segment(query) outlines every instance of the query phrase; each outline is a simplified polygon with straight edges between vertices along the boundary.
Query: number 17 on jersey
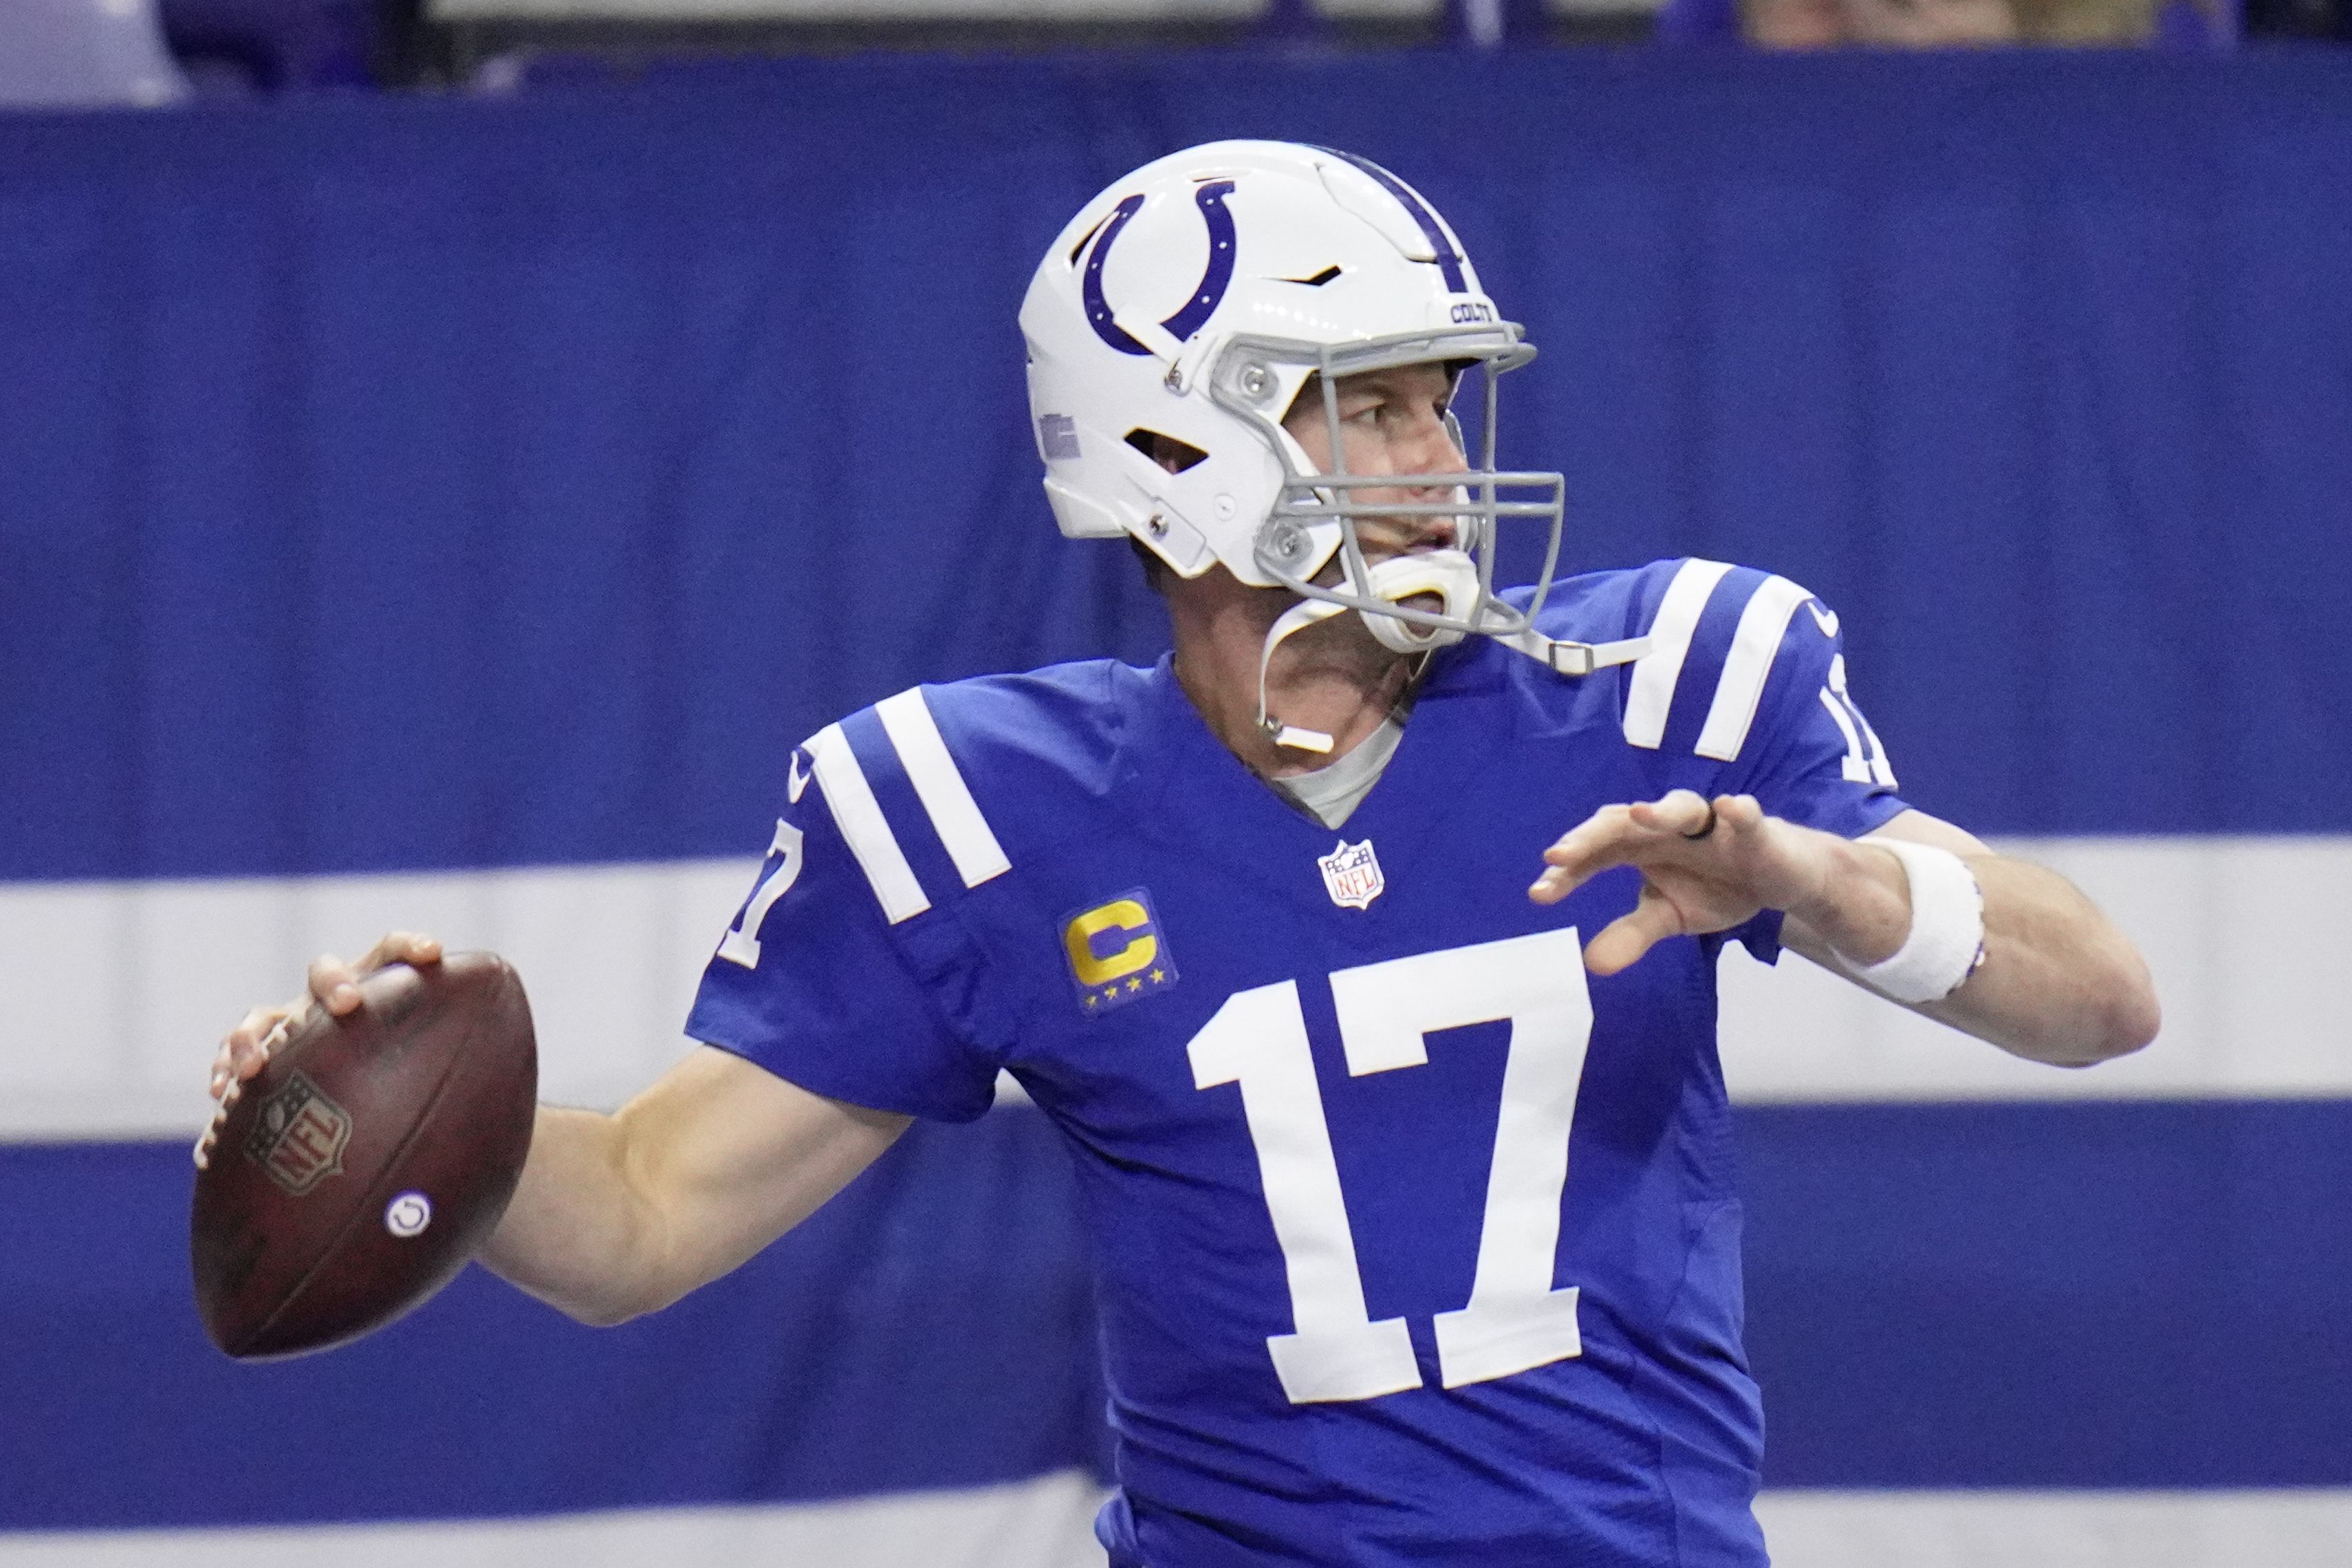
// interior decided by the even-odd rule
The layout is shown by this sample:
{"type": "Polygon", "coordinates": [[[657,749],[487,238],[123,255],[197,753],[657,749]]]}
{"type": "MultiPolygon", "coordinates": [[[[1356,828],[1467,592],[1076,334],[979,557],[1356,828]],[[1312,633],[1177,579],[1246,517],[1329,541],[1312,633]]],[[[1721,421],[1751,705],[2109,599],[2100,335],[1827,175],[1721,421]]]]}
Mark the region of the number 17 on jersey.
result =
{"type": "MultiPolygon", "coordinates": [[[[1426,1065],[1426,1034],[1507,1019],[1511,1029],[1471,1297],[1463,1308],[1436,1315],[1434,1331],[1444,1387],[1493,1380],[1580,1354],[1575,1287],[1553,1288],[1571,1122],[1593,1019],[1577,932],[1572,927],[1335,971],[1328,978],[1350,1077],[1426,1065]]],[[[1197,1089],[1236,1085],[1286,1275],[1295,1331],[1267,1340],[1276,1373],[1292,1403],[1350,1401],[1422,1386],[1405,1319],[1371,1321],[1295,980],[1233,994],[1187,1047],[1197,1089]]]]}

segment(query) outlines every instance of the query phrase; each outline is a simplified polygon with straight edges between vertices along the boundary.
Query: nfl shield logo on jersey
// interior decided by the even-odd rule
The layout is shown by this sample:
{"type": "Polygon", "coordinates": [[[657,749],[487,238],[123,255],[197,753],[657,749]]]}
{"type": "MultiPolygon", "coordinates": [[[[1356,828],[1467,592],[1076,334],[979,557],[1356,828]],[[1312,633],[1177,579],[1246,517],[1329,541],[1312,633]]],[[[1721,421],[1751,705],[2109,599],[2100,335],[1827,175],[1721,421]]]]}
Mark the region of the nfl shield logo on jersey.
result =
{"type": "Polygon", "coordinates": [[[1370,838],[1352,846],[1342,839],[1331,854],[1318,858],[1318,863],[1333,903],[1341,907],[1367,910],[1370,905],[1385,889],[1384,876],[1370,838]]]}

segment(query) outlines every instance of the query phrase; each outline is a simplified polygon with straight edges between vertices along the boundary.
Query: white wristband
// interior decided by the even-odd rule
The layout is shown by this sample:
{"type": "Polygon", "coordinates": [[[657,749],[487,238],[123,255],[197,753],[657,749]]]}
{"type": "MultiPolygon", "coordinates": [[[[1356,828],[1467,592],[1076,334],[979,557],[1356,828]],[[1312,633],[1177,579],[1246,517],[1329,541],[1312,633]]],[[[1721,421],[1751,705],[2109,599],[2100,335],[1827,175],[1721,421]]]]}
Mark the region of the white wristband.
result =
{"type": "Polygon", "coordinates": [[[1849,962],[1853,973],[1874,988],[1896,1000],[1914,1004],[1939,1001],[1958,988],[1981,959],[1984,933],[1982,892],[1972,873],[1958,856],[1940,848],[1887,837],[1874,837],[1868,842],[1891,852],[1902,862],[1908,885],[1912,918],[1909,931],[1899,950],[1884,961],[1865,966],[1849,962]]]}

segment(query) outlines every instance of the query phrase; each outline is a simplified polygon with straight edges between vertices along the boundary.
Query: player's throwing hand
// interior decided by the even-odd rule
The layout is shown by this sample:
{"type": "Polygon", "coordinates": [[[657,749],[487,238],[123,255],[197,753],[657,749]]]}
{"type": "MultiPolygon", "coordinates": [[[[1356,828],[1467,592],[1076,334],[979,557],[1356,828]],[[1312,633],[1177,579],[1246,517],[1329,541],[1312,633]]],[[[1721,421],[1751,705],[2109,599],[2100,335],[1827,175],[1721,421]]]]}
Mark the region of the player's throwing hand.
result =
{"type": "Polygon", "coordinates": [[[1612,975],[1630,966],[1663,938],[1719,931],[1741,924],[1767,907],[1798,911],[1820,902],[1846,844],[1834,837],[1769,816],[1752,795],[1723,795],[1711,802],[1690,790],[1674,790],[1657,801],[1605,807],[1564,835],[1542,853],[1548,868],[1529,888],[1529,898],[1540,904],[1556,903],[1594,875],[1620,865],[1637,868],[1643,879],[1636,908],[1593,936],[1585,948],[1586,967],[1596,975],[1612,975]]]}
{"type": "Polygon", "coordinates": [[[253,1008],[223,1040],[212,1068],[208,1091],[226,1105],[234,1104],[244,1082],[253,1077],[268,1060],[271,1045],[294,1026],[313,1005],[324,1006],[331,1015],[342,1017],[362,1005],[358,981],[392,963],[421,964],[437,962],[443,954],[440,942],[431,935],[397,931],[382,937],[355,965],[329,954],[314,958],[309,967],[307,994],[289,1003],[253,1008]]]}

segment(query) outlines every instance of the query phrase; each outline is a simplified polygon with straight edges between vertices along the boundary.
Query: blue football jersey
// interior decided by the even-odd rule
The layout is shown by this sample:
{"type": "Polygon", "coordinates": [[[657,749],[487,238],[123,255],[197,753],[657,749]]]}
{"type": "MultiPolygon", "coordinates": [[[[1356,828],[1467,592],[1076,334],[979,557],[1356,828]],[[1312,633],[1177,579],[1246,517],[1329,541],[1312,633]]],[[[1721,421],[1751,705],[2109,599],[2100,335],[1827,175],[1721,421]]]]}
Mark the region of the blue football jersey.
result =
{"type": "Polygon", "coordinates": [[[1715,1046],[1717,955],[1727,936],[1773,958],[1777,914],[1718,937],[1666,941],[1620,976],[1589,978],[1580,943],[1634,903],[1636,873],[1608,872],[1549,909],[1527,899],[1545,846],[1598,808],[1683,788],[1755,795],[1776,816],[1853,837],[1903,811],[1886,761],[1847,691],[1834,615],[1785,578],[1689,560],[1563,581],[1540,616],[1550,636],[1595,642],[1648,635],[1641,660],[1571,680],[1481,637],[1433,657],[1393,760],[1341,830],[1324,828],[1250,773],[1209,731],[1170,671],[1097,661],[913,689],[829,727],[795,752],[770,858],[706,975],[688,1031],[826,1097],[950,1121],[981,1114],[1007,1069],[1070,1140],[1097,1257],[1119,1489],[1097,1526],[1117,1562],[1175,1568],[1249,1564],[1750,1565],[1767,1561],[1753,1512],[1762,1421],[1740,1342],[1739,1223],[1727,1107],[1715,1046]]]}

